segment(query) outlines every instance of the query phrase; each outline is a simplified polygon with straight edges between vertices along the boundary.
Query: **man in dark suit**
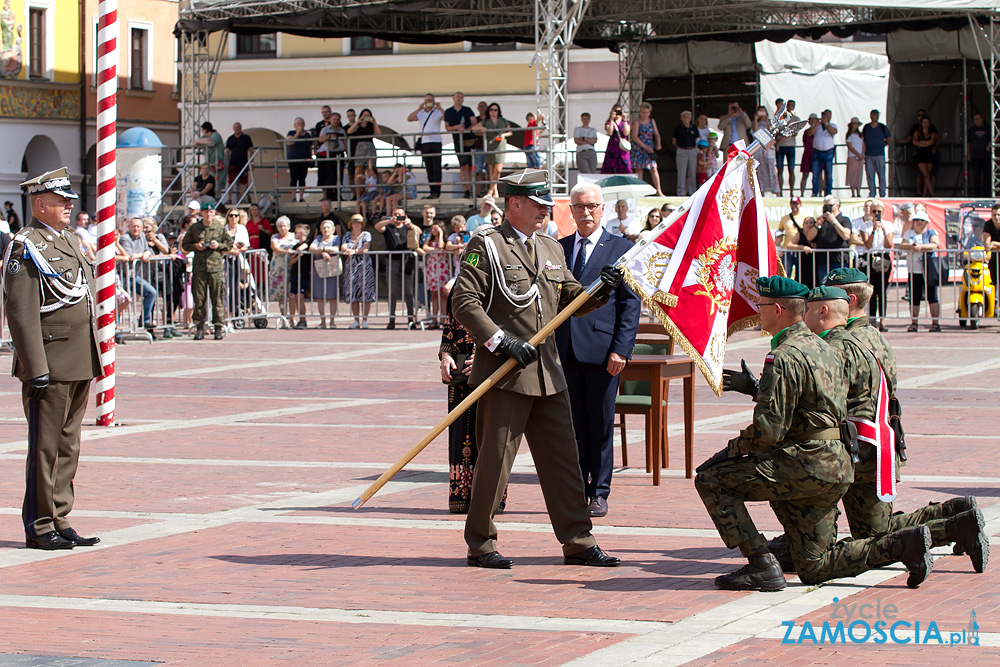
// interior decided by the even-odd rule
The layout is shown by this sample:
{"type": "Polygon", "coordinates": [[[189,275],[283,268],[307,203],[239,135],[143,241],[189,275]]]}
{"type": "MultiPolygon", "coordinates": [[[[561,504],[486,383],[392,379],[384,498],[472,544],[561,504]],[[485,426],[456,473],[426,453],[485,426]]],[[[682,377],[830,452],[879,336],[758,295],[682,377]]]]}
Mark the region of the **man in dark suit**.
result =
{"type": "MultiPolygon", "coordinates": [[[[588,511],[593,518],[607,515],[613,464],[613,430],[615,399],[618,389],[618,378],[632,352],[641,309],[640,299],[625,283],[618,286],[605,305],[583,317],[571,318],[556,330],[557,347],[567,380],[582,475],[589,504],[588,511]]],[[[627,239],[614,236],[602,227],[603,197],[600,186],[580,183],[571,192],[571,212],[577,224],[577,233],[559,240],[574,276],[584,287],[598,279],[602,266],[614,262],[633,246],[627,239]]]]}

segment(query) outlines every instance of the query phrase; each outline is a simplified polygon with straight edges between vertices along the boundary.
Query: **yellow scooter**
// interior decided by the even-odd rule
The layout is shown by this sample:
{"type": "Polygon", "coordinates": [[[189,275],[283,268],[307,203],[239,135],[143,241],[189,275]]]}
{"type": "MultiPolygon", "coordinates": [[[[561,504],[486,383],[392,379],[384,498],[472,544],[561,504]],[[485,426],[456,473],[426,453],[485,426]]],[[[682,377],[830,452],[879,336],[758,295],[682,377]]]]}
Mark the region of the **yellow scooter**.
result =
{"type": "Polygon", "coordinates": [[[965,328],[967,319],[971,328],[977,329],[981,318],[994,318],[996,310],[996,296],[988,265],[990,254],[980,245],[963,252],[963,275],[959,293],[958,303],[959,325],[965,328]]]}

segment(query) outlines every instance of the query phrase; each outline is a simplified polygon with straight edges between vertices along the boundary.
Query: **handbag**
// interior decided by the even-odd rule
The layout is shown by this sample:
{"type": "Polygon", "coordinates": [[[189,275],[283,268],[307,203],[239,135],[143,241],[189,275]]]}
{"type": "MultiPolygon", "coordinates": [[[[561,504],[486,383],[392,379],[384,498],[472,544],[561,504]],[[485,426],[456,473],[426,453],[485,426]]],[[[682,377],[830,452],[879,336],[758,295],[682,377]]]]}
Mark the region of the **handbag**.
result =
{"type": "Polygon", "coordinates": [[[452,355],[456,365],[456,368],[450,371],[451,379],[446,385],[451,386],[462,384],[466,384],[468,380],[468,376],[464,372],[464,371],[469,355],[457,353],[452,355]]]}
{"type": "Polygon", "coordinates": [[[319,278],[328,278],[340,276],[343,271],[343,263],[341,257],[337,256],[328,260],[320,259],[314,259],[313,264],[316,273],[319,278]]]}
{"type": "Polygon", "coordinates": [[[630,152],[632,148],[632,145],[630,141],[621,136],[617,124],[614,125],[615,131],[619,135],[618,144],[621,149],[626,152],[630,152]]]}

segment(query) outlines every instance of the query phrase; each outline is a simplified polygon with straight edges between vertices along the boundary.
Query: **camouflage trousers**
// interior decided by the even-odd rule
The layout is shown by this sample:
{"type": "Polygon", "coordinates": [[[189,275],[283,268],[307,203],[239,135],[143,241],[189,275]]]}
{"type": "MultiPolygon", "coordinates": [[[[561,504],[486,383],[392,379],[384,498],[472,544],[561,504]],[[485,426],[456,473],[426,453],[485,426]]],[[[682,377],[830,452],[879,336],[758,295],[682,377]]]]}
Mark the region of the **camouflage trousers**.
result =
{"type": "Polygon", "coordinates": [[[195,269],[192,274],[192,289],[194,304],[193,321],[198,326],[203,328],[207,314],[206,301],[207,292],[211,295],[212,309],[212,318],[214,326],[219,327],[224,326],[225,312],[223,297],[224,283],[222,272],[203,272],[195,269]]]}
{"type": "Polygon", "coordinates": [[[946,522],[943,516],[943,506],[938,503],[932,503],[911,513],[892,513],[892,504],[878,500],[875,481],[854,482],[843,497],[843,504],[852,535],[857,540],[892,533],[908,527],[926,525],[931,533],[933,546],[942,546],[950,544],[946,532],[946,522]]]}
{"type": "Polygon", "coordinates": [[[800,580],[807,584],[815,584],[841,577],[855,576],[875,567],[880,567],[897,561],[891,554],[892,540],[884,535],[857,540],[849,538],[836,543],[838,504],[850,485],[819,480],[803,471],[795,475],[772,479],[776,475],[764,474],[761,470],[770,471],[770,461],[756,457],[745,457],[724,462],[697,474],[695,485],[726,546],[730,548],[739,547],[745,557],[766,549],[766,540],[756,528],[746,508],[746,501],[767,501],[785,530],[789,543],[790,552],[800,580]]]}

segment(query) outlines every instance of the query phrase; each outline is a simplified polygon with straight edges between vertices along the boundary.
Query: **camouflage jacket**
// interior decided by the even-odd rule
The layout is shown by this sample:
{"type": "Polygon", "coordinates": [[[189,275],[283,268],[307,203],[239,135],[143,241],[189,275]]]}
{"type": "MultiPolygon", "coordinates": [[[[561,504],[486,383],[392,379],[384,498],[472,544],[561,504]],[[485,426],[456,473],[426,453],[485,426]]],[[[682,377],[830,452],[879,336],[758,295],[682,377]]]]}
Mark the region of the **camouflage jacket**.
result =
{"type": "Polygon", "coordinates": [[[863,316],[849,320],[845,328],[852,335],[875,357],[885,373],[890,395],[894,395],[897,384],[896,360],[892,349],[884,337],[876,327],[872,326],[868,318],[863,316]]]}
{"type": "Polygon", "coordinates": [[[221,273],[223,269],[223,252],[230,250],[234,242],[223,224],[219,223],[213,223],[206,226],[201,220],[192,224],[184,235],[182,249],[186,252],[194,251],[193,270],[211,273],[221,273]],[[197,250],[196,245],[199,241],[207,245],[214,240],[220,245],[215,249],[197,250]]]}
{"type": "Polygon", "coordinates": [[[730,456],[751,455],[756,459],[758,471],[768,479],[777,482],[799,479],[805,474],[827,482],[848,483],[853,482],[853,470],[848,452],[839,439],[799,439],[802,435],[820,429],[838,429],[846,417],[847,391],[842,362],[833,349],[800,321],[790,326],[777,336],[774,348],[766,357],[756,398],[753,422],[727,445],[730,456]]]}
{"type": "Polygon", "coordinates": [[[829,330],[824,339],[838,354],[843,359],[845,376],[848,388],[847,395],[847,415],[871,421],[875,421],[879,382],[879,368],[874,358],[867,348],[842,326],[838,326],[829,330]]]}

